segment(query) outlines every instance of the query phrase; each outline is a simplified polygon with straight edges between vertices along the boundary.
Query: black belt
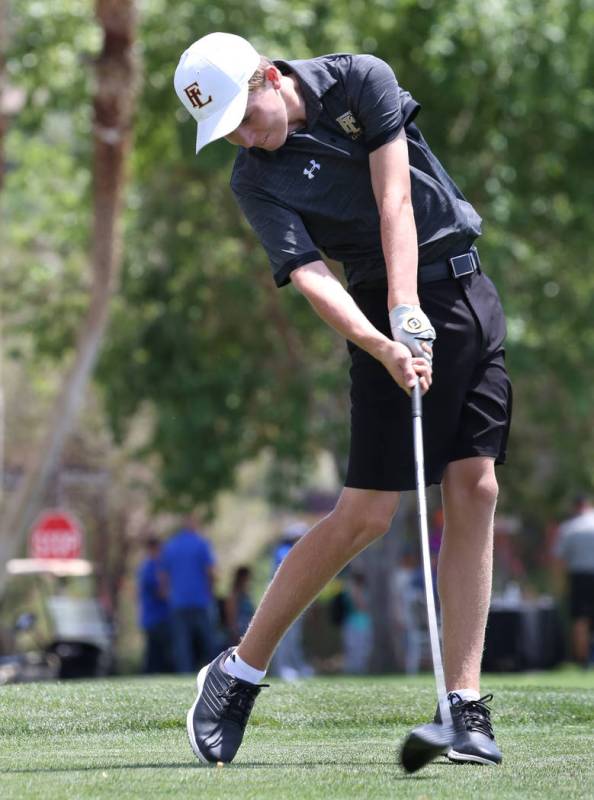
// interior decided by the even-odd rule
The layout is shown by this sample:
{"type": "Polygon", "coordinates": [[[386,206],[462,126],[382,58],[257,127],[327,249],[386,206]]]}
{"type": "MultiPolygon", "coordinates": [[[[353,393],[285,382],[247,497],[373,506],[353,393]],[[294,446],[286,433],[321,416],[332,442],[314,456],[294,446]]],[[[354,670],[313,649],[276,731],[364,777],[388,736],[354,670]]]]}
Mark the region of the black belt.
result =
{"type": "Polygon", "coordinates": [[[476,247],[472,247],[470,251],[441,261],[435,262],[429,264],[419,265],[418,272],[418,282],[423,284],[450,278],[458,279],[464,276],[472,274],[476,271],[480,272],[480,260],[476,247]]]}

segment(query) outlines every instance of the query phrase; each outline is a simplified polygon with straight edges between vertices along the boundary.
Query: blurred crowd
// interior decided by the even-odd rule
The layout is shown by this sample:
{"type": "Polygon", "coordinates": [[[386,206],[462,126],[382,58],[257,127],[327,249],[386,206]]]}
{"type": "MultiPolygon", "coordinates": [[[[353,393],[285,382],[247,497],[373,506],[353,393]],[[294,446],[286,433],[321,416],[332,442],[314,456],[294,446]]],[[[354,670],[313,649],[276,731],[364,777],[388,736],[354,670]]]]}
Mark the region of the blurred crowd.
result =
{"type": "Polygon", "coordinates": [[[175,671],[180,673],[193,672],[231,642],[238,641],[246,630],[254,610],[250,595],[251,568],[242,565],[236,569],[228,596],[221,601],[217,600],[215,593],[216,571],[216,557],[211,543],[200,531],[194,519],[189,516],[180,528],[163,544],[154,536],[145,540],[146,552],[137,572],[139,612],[139,621],[145,637],[144,672],[151,673],[175,671]]]}
{"type": "MultiPolygon", "coordinates": [[[[550,526],[537,560],[552,591],[538,591],[528,573],[523,554],[521,525],[513,518],[497,517],[495,527],[495,562],[493,594],[485,651],[486,669],[546,668],[569,657],[585,667],[594,661],[594,507],[586,496],[579,496],[565,522],[550,526]]],[[[214,547],[191,516],[164,543],[152,536],[145,541],[145,553],[137,574],[139,621],[145,637],[144,672],[193,672],[225,648],[240,642],[255,611],[252,566],[240,565],[234,569],[228,590],[222,597],[217,591],[217,561],[214,547]]],[[[325,594],[289,628],[274,656],[270,673],[288,681],[308,677],[316,672],[339,671],[355,675],[373,671],[374,638],[378,620],[377,592],[374,601],[364,563],[356,562],[336,578],[325,594]]],[[[395,562],[390,570],[381,603],[394,665],[410,674],[430,667],[423,576],[416,536],[404,536],[395,562]]],[[[271,577],[298,540],[308,531],[307,523],[295,519],[283,527],[268,556],[269,566],[266,577],[271,577]]],[[[439,551],[443,530],[443,515],[440,507],[433,513],[430,531],[430,550],[435,586],[439,551]]]]}

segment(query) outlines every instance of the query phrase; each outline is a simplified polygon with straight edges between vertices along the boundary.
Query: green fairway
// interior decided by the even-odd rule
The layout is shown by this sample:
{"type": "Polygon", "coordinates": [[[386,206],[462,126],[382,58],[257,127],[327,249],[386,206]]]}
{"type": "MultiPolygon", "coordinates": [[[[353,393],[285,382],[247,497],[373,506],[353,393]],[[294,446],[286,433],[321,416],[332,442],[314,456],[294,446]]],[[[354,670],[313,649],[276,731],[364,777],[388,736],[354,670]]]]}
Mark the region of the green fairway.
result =
{"type": "Polygon", "coordinates": [[[145,798],[160,797],[245,799],[250,798],[416,798],[594,798],[594,674],[569,670],[555,673],[486,677],[483,688],[495,692],[493,715],[505,762],[500,768],[452,765],[443,758],[413,776],[404,775],[396,763],[397,745],[411,727],[432,715],[435,703],[431,677],[403,677],[318,679],[291,685],[275,682],[261,694],[236,762],[223,768],[200,767],[188,747],[184,715],[194,696],[192,678],[122,679],[0,687],[0,795],[3,800],[37,798],[145,798]]]}

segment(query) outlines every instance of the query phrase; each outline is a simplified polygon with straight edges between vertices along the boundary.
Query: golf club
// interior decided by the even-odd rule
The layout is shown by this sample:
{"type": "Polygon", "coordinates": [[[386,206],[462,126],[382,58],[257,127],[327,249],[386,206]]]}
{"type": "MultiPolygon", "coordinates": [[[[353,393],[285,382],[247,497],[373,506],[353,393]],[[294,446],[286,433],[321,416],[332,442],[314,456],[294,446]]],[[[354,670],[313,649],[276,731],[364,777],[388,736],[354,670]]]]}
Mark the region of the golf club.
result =
{"type": "Polygon", "coordinates": [[[412,392],[412,411],[417,503],[428,625],[432,660],[441,720],[441,724],[434,722],[422,725],[412,730],[403,743],[400,753],[400,762],[405,771],[411,773],[420,769],[446,750],[452,745],[454,737],[454,728],[446,690],[438,630],[430,559],[425,486],[424,453],[422,423],[422,394],[420,384],[417,380],[412,392]]]}

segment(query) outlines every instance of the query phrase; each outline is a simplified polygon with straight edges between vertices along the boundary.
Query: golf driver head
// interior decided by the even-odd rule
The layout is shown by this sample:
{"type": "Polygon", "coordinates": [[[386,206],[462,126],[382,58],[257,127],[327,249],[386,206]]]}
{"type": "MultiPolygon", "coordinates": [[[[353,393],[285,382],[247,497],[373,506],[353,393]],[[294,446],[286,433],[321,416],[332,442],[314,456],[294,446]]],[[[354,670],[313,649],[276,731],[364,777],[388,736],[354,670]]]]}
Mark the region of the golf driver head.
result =
{"type": "Polygon", "coordinates": [[[454,741],[454,731],[452,726],[432,722],[414,728],[405,739],[400,752],[400,762],[404,770],[410,774],[417,771],[448,750],[454,741]]]}

